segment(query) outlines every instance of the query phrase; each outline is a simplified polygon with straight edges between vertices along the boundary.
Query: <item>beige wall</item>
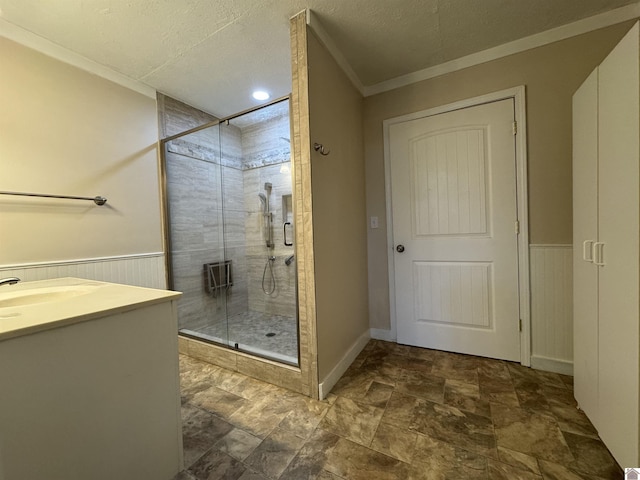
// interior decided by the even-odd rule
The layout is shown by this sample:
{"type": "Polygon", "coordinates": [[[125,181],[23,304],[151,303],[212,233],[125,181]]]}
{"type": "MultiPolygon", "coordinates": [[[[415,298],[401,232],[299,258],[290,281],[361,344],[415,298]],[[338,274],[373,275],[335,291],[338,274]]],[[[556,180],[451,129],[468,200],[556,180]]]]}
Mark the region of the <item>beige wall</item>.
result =
{"type": "Polygon", "coordinates": [[[327,157],[314,151],[311,156],[311,173],[313,196],[313,222],[315,263],[319,377],[321,382],[369,327],[367,297],[366,222],[362,119],[362,97],[314,34],[308,29],[310,141],[322,143],[331,153],[327,157]]]}
{"type": "Polygon", "coordinates": [[[529,210],[530,244],[572,244],[571,133],[571,96],[589,73],[605,56],[631,26],[631,21],[552,44],[366,98],[364,102],[364,127],[367,197],[367,215],[380,217],[380,229],[368,229],[369,288],[371,328],[389,329],[389,311],[383,137],[382,120],[525,84],[527,97],[529,210]]]}
{"type": "Polygon", "coordinates": [[[107,206],[99,207],[90,202],[0,196],[0,265],[101,257],[162,251],[162,240],[156,143],[158,136],[155,100],[51,58],[4,38],[0,38],[0,58],[2,73],[0,77],[0,190],[90,196],[102,195],[108,198],[107,206]]]}

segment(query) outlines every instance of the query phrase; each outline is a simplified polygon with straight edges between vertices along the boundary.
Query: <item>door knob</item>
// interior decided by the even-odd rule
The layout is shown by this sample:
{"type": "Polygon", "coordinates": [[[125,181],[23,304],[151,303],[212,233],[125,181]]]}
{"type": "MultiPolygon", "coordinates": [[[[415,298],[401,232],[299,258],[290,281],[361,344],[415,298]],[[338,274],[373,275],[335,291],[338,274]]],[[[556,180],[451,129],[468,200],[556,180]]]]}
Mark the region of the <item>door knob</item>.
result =
{"type": "Polygon", "coordinates": [[[396,251],[400,253],[404,252],[405,248],[402,244],[399,244],[398,246],[397,244],[396,251]]]}

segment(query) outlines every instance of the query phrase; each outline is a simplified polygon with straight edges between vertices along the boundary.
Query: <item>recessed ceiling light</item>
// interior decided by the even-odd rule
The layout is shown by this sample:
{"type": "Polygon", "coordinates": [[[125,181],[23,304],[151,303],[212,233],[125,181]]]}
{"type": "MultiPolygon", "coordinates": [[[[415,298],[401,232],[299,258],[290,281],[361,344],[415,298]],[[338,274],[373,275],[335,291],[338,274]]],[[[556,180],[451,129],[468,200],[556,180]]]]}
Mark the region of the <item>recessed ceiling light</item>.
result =
{"type": "Polygon", "coordinates": [[[252,95],[254,99],[262,101],[262,100],[266,100],[270,98],[270,94],[265,91],[254,91],[252,95]]]}

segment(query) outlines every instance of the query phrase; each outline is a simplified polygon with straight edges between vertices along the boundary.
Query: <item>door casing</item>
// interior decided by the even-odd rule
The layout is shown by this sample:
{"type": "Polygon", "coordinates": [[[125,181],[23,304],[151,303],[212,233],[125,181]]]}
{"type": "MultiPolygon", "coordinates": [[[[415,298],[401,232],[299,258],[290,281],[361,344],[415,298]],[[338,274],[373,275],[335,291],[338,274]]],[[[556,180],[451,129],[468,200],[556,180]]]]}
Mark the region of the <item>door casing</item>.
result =
{"type": "Polygon", "coordinates": [[[393,220],[391,200],[391,164],[389,127],[394,124],[449,112],[505,99],[514,99],[514,116],[517,127],[515,138],[517,211],[519,224],[518,248],[519,292],[520,319],[522,323],[520,335],[521,365],[530,366],[531,350],[530,291],[529,262],[528,205],[527,172],[525,86],[511,88],[389,119],[383,120],[383,127],[387,232],[387,254],[389,281],[391,340],[397,341],[397,324],[395,298],[395,263],[393,229],[393,220]]]}

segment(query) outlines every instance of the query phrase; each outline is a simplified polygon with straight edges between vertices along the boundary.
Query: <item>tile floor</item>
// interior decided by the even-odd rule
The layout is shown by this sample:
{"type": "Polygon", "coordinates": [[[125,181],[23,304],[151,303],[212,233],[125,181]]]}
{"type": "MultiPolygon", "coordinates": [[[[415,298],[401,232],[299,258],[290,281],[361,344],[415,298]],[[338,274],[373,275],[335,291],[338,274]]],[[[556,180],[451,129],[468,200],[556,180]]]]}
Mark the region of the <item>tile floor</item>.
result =
{"type": "Polygon", "coordinates": [[[529,369],[513,363],[410,347],[372,340],[333,389],[327,400],[320,402],[227,370],[186,357],[181,358],[185,469],[175,480],[211,479],[248,480],[271,479],[294,480],[310,479],[405,480],[419,479],[550,480],[622,479],[622,471],[601,442],[589,421],[577,408],[573,398],[571,377],[529,369]]]}

